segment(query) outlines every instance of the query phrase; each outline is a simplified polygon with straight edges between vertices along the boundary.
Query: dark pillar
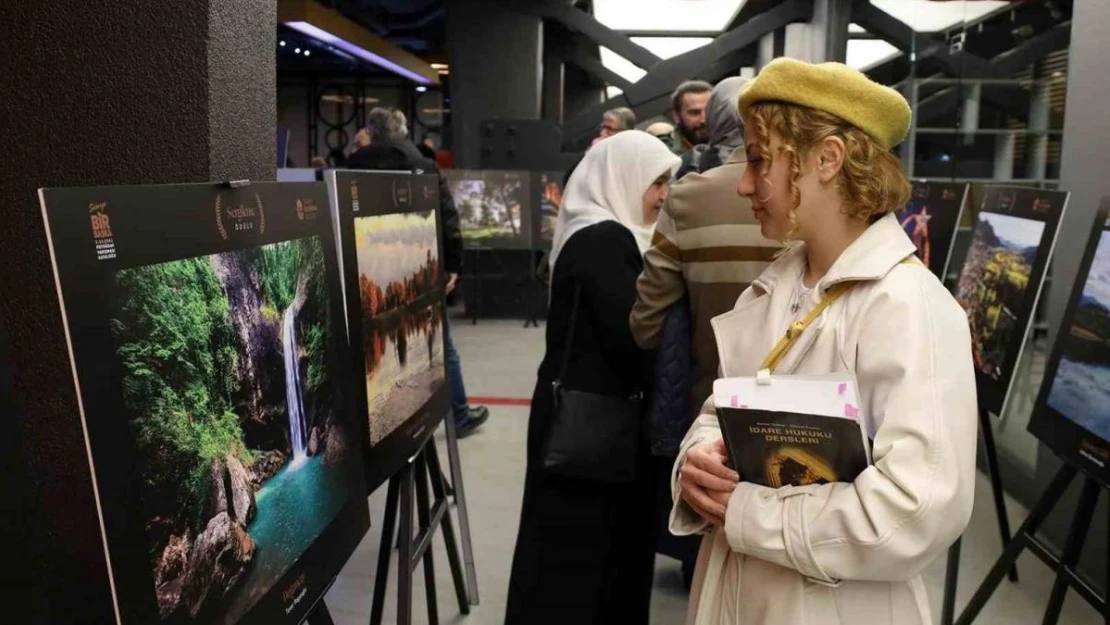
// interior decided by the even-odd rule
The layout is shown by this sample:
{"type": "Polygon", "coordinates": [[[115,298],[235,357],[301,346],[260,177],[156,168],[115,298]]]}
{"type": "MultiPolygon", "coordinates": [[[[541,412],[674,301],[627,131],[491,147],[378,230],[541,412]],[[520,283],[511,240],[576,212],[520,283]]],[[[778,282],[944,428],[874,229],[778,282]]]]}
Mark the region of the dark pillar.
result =
{"type": "Polygon", "coordinates": [[[564,117],[565,65],[562,59],[554,53],[549,52],[544,54],[542,82],[542,96],[543,104],[542,109],[543,119],[561,123],[564,117]]]}
{"type": "Polygon", "coordinates": [[[0,171],[0,212],[0,309],[11,343],[15,393],[20,405],[21,448],[31,475],[26,485],[42,514],[30,577],[43,587],[49,609],[36,611],[31,622],[58,624],[115,622],[88,458],[57,451],[83,448],[82,428],[36,189],[43,186],[63,186],[187,182],[232,178],[272,179],[275,172],[275,3],[270,0],[204,0],[156,4],[138,0],[64,0],[50,3],[5,2],[0,5],[0,22],[13,25],[0,40],[0,55],[6,59],[1,106],[9,157],[0,171]]]}
{"type": "Polygon", "coordinates": [[[461,168],[477,168],[480,161],[481,120],[494,118],[513,119],[540,119],[540,73],[542,61],[542,23],[539,17],[523,14],[514,0],[446,0],[447,22],[447,46],[452,75],[467,77],[452,83],[452,103],[453,147],[456,163],[461,168]]]}

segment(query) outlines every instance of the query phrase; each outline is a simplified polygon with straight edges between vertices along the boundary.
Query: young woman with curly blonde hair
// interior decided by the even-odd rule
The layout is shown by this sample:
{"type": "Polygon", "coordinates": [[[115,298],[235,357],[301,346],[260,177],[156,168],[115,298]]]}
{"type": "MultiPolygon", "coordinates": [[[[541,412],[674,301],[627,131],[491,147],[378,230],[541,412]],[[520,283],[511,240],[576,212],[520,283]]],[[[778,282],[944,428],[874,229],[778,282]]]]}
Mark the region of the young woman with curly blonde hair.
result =
{"type": "Polygon", "coordinates": [[[853,481],[774,489],[747,482],[729,467],[711,399],[688,434],[675,467],[671,530],[677,534],[706,533],[696,570],[688,623],[699,625],[863,624],[870,625],[925,625],[932,622],[920,572],[962,533],[972,509],[977,427],[975,385],[966,314],[928,269],[912,260],[915,249],[893,214],[908,200],[910,186],[892,149],[906,135],[911,110],[899,94],[844,66],[777,59],[740,94],[739,107],[747,128],[748,167],[737,191],[751,199],[764,236],[786,241],[789,247],[739,299],[733,311],[713,320],[724,377],[753,376],[770,362],[768,355],[791,326],[826,305],[773,366],[775,374],[824,374],[851,370],[858,380],[863,427],[872,444],[873,464],[853,481]]]}

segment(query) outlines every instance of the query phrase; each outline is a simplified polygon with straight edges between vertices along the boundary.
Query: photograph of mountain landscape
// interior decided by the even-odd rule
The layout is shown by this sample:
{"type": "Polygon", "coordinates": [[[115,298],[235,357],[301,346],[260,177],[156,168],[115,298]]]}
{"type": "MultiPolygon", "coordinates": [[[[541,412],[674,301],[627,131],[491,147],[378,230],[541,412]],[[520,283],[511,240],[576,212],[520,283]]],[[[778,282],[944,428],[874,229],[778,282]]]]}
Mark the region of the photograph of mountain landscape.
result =
{"type": "Polygon", "coordinates": [[[407,420],[417,414],[446,382],[442,329],[445,296],[443,271],[438,256],[438,231],[435,211],[417,211],[354,218],[354,230],[357,264],[370,444],[376,446],[407,420]]]}
{"type": "Polygon", "coordinates": [[[159,616],[166,623],[235,624],[261,600],[331,524],[358,486],[358,452],[333,374],[346,363],[335,341],[322,240],[315,236],[263,246],[124,269],[115,272],[109,299],[111,337],[122,374],[123,401],[137,459],[144,527],[159,616]]]}
{"type": "Polygon", "coordinates": [[[1110,231],[1101,234],[1079,301],[1075,305],[1072,323],[1066,334],[1061,334],[1060,358],[1047,400],[1048,405],[1065,417],[1105,441],[1110,441],[1110,231]]]}
{"type": "Polygon", "coordinates": [[[907,204],[896,216],[907,235],[916,246],[918,258],[936,275],[943,279],[961,212],[966,190],[966,184],[914,182],[911,197],[907,204]]]}
{"type": "Polygon", "coordinates": [[[522,172],[491,170],[478,171],[458,170],[446,170],[444,174],[460,218],[460,226],[465,243],[487,247],[516,248],[526,249],[530,246],[529,185],[529,174],[522,172]]]}
{"type": "Polygon", "coordinates": [[[1018,324],[1024,297],[1032,279],[1032,271],[1046,225],[1043,221],[981,211],[974,229],[973,238],[958,283],[956,297],[967,312],[972,336],[974,363],[979,371],[995,381],[1000,380],[1009,350],[1018,349],[1026,327],[1018,324]]]}
{"type": "Polygon", "coordinates": [[[563,189],[561,181],[562,174],[557,172],[540,174],[539,178],[540,194],[540,240],[543,248],[548,249],[552,246],[559,211],[563,198],[563,189]]]}

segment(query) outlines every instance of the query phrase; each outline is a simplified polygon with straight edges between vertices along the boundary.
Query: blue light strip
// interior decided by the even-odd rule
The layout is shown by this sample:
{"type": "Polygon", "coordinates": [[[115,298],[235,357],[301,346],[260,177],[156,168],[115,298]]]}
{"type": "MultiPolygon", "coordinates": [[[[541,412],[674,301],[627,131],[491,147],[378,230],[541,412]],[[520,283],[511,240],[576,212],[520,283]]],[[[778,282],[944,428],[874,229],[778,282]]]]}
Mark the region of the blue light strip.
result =
{"type": "Polygon", "coordinates": [[[334,46],[363,60],[393,72],[409,79],[419,84],[428,85],[432,84],[432,80],[400,65],[307,22],[301,21],[287,22],[285,25],[304,34],[327,44],[334,46]]]}

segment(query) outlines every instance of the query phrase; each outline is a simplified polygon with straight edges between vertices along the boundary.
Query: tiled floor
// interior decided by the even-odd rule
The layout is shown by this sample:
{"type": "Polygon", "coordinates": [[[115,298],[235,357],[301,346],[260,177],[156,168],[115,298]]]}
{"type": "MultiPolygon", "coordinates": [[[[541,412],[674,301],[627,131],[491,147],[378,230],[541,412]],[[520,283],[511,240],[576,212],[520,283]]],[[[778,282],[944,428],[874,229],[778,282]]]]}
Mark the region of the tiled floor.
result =
{"type": "MultiPolygon", "coordinates": [[[[524,444],[527,427],[527,407],[492,406],[490,421],[476,434],[460,442],[481,602],[466,616],[461,616],[453,591],[442,538],[435,539],[436,594],[441,624],[464,623],[468,625],[501,625],[503,618],[508,575],[517,529],[524,468],[524,444]]],[[[530,398],[544,343],[543,329],[524,329],[519,321],[481,321],[476,327],[463,320],[453,320],[452,331],[462,357],[468,393],[472,396],[530,398]]],[[[325,599],[338,625],[362,625],[368,623],[385,498],[384,486],[370,497],[373,526],[325,599]]],[[[1050,571],[1030,554],[1019,559],[1020,584],[1004,582],[975,623],[1017,625],[1040,623],[1052,583],[1050,571]]],[[[957,606],[963,607],[1001,551],[988,482],[981,474],[977,485],[975,513],[965,535],[957,606]]],[[[656,561],[656,584],[652,602],[652,624],[681,624],[685,615],[686,599],[677,562],[661,556],[656,561]]],[[[1073,593],[1069,593],[1059,624],[1064,625],[1092,624],[1102,622],[1096,612],[1073,593]]],[[[945,563],[941,557],[925,573],[935,620],[938,624],[945,563]]],[[[427,624],[422,570],[415,574],[414,623],[427,624]]],[[[394,560],[383,624],[396,622],[396,565],[394,560]]],[[[1008,501],[1012,523],[1016,527],[1027,512],[1017,504],[1008,501]]],[[[440,456],[446,467],[442,433],[438,433],[440,456]]]]}

